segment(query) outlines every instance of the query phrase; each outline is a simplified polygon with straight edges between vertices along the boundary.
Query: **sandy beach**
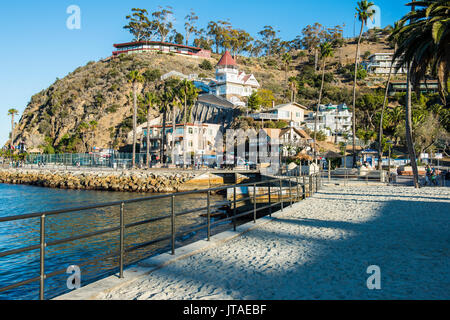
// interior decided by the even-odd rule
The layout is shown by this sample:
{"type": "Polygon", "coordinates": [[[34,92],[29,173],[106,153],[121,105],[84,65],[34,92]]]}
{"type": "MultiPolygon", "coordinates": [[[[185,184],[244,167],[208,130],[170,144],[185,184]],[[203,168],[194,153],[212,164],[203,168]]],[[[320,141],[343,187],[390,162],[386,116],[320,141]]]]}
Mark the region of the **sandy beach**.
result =
{"type": "Polygon", "coordinates": [[[366,186],[362,187],[327,187],[315,195],[285,211],[278,219],[263,225],[217,247],[175,262],[112,292],[102,295],[101,299],[220,299],[294,300],[301,299],[450,299],[450,188],[429,187],[416,190],[410,187],[366,186]],[[378,265],[381,273],[381,290],[369,290],[366,283],[368,277],[367,266],[378,265]]]}

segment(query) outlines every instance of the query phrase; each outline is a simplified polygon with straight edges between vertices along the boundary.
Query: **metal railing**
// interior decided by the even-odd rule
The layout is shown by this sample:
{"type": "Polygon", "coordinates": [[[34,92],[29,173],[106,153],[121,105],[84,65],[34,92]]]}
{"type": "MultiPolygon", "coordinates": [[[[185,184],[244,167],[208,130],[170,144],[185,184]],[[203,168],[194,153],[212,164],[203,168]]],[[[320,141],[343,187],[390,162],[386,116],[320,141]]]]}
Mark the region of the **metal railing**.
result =
{"type": "MultiPolygon", "coordinates": [[[[233,225],[233,230],[236,231],[237,219],[250,216],[256,224],[258,211],[267,210],[270,217],[274,207],[280,206],[282,212],[285,206],[285,202],[292,206],[294,202],[301,201],[317,192],[322,184],[322,178],[320,173],[306,177],[279,177],[273,179],[250,183],[216,187],[207,189],[152,196],[148,197],[64,209],[5,217],[0,217],[0,223],[36,218],[40,219],[39,235],[39,243],[25,247],[0,252],[0,258],[33,250],[40,250],[40,272],[38,276],[0,288],[0,292],[11,290],[35,282],[39,282],[39,300],[45,300],[45,281],[52,277],[66,273],[66,269],[60,269],[46,274],[45,255],[47,248],[91,237],[119,231],[119,249],[111,253],[99,256],[79,264],[80,267],[114,257],[118,258],[119,277],[124,278],[125,255],[136,250],[164,241],[170,240],[172,256],[176,251],[175,243],[176,239],[184,235],[203,229],[207,229],[207,240],[210,241],[212,228],[224,222],[231,221],[233,225]],[[52,241],[46,241],[46,217],[67,213],[71,213],[101,208],[110,208],[119,207],[120,217],[118,226],[52,241]],[[126,224],[124,213],[126,204],[150,201],[165,198],[171,198],[170,214],[126,224]],[[149,241],[125,247],[126,229],[153,223],[170,218],[170,234],[158,237],[149,241]],[[191,209],[180,212],[175,212],[175,203],[178,196],[206,193],[206,206],[199,208],[191,209]],[[176,217],[206,210],[207,224],[201,224],[187,230],[177,231],[176,217]],[[211,204],[210,194],[229,189],[233,189],[233,200],[227,200],[211,204]],[[211,221],[212,214],[221,211],[211,211],[224,205],[229,205],[233,214],[217,221],[211,221]],[[254,201],[251,209],[238,213],[236,204],[245,201],[254,201]],[[236,192],[237,188],[247,188],[249,197],[237,198],[236,192]],[[268,193],[257,194],[257,186],[267,185],[268,193]],[[268,199],[267,205],[258,207],[256,202],[267,195],[268,199]],[[273,202],[273,193],[277,194],[278,201],[273,202]],[[250,195],[250,188],[253,188],[253,195],[250,195]]],[[[127,263],[128,266],[137,261],[127,263]]]]}

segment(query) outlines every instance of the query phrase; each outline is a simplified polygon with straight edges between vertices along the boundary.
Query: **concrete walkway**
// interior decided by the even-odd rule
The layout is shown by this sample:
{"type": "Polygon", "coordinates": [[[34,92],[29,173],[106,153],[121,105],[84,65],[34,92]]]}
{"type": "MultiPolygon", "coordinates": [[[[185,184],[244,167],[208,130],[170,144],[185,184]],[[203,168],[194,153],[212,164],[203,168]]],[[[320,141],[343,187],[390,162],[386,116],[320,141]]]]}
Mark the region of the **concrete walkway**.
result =
{"type": "Polygon", "coordinates": [[[260,223],[257,227],[231,240],[176,261],[111,290],[97,293],[96,298],[103,299],[274,299],[288,300],[307,299],[450,299],[450,188],[423,188],[417,190],[409,187],[367,186],[330,187],[276,215],[276,219],[260,223]],[[381,274],[381,290],[369,290],[367,286],[367,268],[372,265],[379,266],[381,274]]]}

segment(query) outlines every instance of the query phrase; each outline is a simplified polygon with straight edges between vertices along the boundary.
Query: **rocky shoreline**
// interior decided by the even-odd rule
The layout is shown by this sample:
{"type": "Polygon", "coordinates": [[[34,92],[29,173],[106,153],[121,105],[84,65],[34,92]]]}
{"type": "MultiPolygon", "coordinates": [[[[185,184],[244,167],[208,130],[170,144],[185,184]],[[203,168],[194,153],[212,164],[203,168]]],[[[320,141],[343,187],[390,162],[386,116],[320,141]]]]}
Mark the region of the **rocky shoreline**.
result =
{"type": "Polygon", "coordinates": [[[0,183],[15,184],[22,184],[53,188],[80,190],[96,190],[111,191],[134,192],[166,193],[171,192],[184,191],[183,185],[196,176],[193,172],[138,172],[134,171],[114,172],[88,171],[54,170],[7,169],[0,169],[0,183]]]}

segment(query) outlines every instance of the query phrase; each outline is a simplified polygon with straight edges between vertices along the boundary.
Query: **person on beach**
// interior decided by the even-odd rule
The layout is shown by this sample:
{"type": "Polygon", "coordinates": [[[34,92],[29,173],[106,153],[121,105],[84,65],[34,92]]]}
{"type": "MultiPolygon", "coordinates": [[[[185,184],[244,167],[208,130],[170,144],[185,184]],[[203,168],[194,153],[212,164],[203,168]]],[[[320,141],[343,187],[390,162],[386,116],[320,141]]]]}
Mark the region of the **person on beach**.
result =
{"type": "Polygon", "coordinates": [[[432,172],[431,168],[429,164],[428,163],[425,170],[426,172],[425,178],[425,182],[424,186],[429,185],[431,185],[431,178],[432,172]]]}
{"type": "Polygon", "coordinates": [[[435,186],[437,186],[437,175],[436,171],[434,167],[432,167],[431,170],[431,184],[435,186]]]}

